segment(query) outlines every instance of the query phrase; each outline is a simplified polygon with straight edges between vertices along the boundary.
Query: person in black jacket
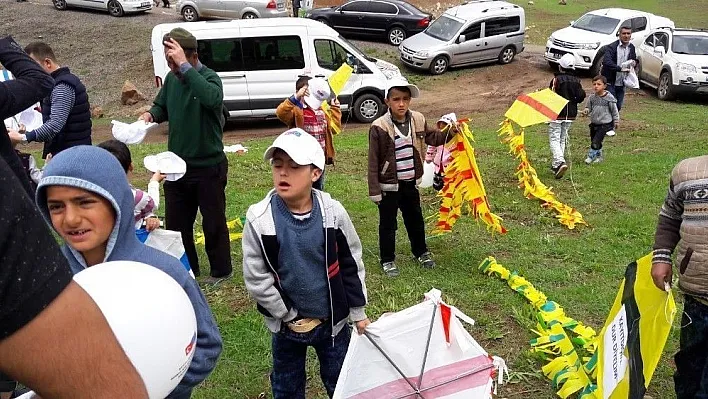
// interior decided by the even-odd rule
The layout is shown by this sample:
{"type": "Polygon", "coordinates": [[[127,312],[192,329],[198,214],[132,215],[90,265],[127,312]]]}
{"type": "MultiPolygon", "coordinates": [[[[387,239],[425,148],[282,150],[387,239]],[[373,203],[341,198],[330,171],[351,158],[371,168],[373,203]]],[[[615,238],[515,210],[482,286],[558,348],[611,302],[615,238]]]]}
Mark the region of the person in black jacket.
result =
{"type": "Polygon", "coordinates": [[[577,117],[577,105],[583,101],[586,95],[578,78],[570,73],[574,69],[575,57],[571,54],[565,54],[559,61],[560,68],[559,73],[556,73],[553,79],[550,83],[549,88],[559,95],[568,100],[567,104],[561,111],[555,121],[551,121],[549,125],[549,141],[552,157],[551,169],[556,179],[560,179],[568,169],[565,159],[565,150],[568,139],[568,132],[573,120],[577,117]]]}
{"type": "Polygon", "coordinates": [[[607,45],[605,49],[601,74],[607,78],[607,89],[617,100],[617,108],[621,111],[625,94],[624,79],[629,71],[629,65],[636,68],[638,64],[638,60],[635,47],[631,42],[632,31],[631,27],[625,26],[621,26],[619,33],[619,40],[607,45]]]}
{"type": "Polygon", "coordinates": [[[10,131],[10,139],[17,143],[25,143],[35,141],[44,142],[43,159],[49,154],[56,155],[63,150],[78,145],[91,145],[91,132],[92,124],[89,100],[86,88],[77,76],[71,73],[69,68],[60,66],[54,53],[50,46],[42,42],[36,42],[28,44],[24,51],[55,79],[55,85],[50,95],[45,97],[41,102],[43,125],[36,129],[28,132],[18,131],[10,131]]]}

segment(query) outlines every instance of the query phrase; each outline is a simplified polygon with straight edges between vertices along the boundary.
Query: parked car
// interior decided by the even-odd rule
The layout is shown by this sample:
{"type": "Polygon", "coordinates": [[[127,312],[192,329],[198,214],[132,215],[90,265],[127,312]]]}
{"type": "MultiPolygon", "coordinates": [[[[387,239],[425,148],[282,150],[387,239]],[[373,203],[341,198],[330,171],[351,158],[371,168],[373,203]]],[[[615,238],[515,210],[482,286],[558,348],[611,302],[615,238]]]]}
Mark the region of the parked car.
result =
{"type": "Polygon", "coordinates": [[[275,110],[280,103],[295,92],[295,81],[303,74],[328,77],[345,62],[354,68],[354,72],[338,97],[343,111],[350,111],[359,122],[370,123],[384,113],[384,90],[392,79],[405,81],[396,65],[369,57],[331,28],[318,22],[305,18],[271,18],[263,19],[226,21],[218,23],[205,22],[161,24],[152,28],[151,47],[156,85],[160,87],[169,70],[164,56],[162,38],[164,34],[177,27],[188,29],[197,39],[200,61],[218,73],[223,83],[224,103],[232,118],[265,118],[275,116],[275,110]]]}
{"type": "Polygon", "coordinates": [[[65,10],[71,7],[92,9],[97,10],[107,10],[111,16],[118,17],[122,16],[127,13],[145,12],[151,10],[153,5],[152,0],[53,0],[54,7],[59,10],[65,10]]]}
{"type": "Polygon", "coordinates": [[[502,64],[509,64],[517,54],[524,50],[525,22],[525,13],[523,7],[503,1],[482,1],[474,1],[450,8],[430,24],[426,30],[403,41],[399,47],[400,59],[406,66],[416,69],[426,69],[435,74],[442,74],[450,67],[497,61],[502,64]]]}
{"type": "Polygon", "coordinates": [[[233,19],[245,19],[287,17],[288,13],[284,0],[177,0],[175,8],[177,12],[181,15],[186,22],[194,22],[204,18],[233,19]]]}
{"type": "Polygon", "coordinates": [[[658,98],[662,100],[671,100],[678,94],[688,92],[708,93],[708,31],[685,29],[662,28],[653,31],[637,49],[637,55],[640,61],[638,77],[641,83],[657,89],[658,98]]]}
{"type": "Polygon", "coordinates": [[[354,0],[337,7],[329,7],[313,9],[305,13],[306,17],[322,22],[343,34],[383,37],[391,44],[397,46],[407,37],[422,31],[427,27],[432,19],[432,15],[424,12],[404,0],[354,0]]]}
{"type": "Polygon", "coordinates": [[[675,27],[674,22],[667,18],[641,11],[618,8],[608,8],[588,12],[576,20],[571,22],[570,26],[553,32],[547,41],[544,57],[552,67],[556,68],[561,57],[568,53],[573,54],[575,58],[575,69],[588,70],[590,75],[594,76],[600,73],[605,46],[617,40],[620,27],[629,25],[632,29],[632,42],[636,48],[645,40],[651,30],[661,27],[675,27]]]}

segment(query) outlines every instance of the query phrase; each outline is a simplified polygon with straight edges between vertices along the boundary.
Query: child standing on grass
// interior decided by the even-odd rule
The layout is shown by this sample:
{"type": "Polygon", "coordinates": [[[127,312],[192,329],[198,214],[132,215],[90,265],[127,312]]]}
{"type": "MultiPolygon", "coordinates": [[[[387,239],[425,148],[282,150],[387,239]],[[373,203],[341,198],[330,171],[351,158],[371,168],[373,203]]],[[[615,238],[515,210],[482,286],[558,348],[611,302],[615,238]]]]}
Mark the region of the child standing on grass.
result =
{"type": "Polygon", "coordinates": [[[680,347],[674,358],[676,366],[676,372],[674,376],[675,390],[677,399],[708,398],[708,353],[705,349],[708,341],[708,282],[706,278],[708,271],[708,197],[706,193],[708,189],[708,155],[698,157],[685,159],[677,164],[672,172],[667,196],[661,209],[655,235],[652,270],[652,277],[656,286],[663,291],[672,281],[672,253],[677,250],[676,258],[679,274],[679,288],[684,294],[684,305],[680,336],[680,347]]]}
{"type": "MultiPolygon", "coordinates": [[[[313,79],[308,76],[301,76],[295,83],[296,93],[282,102],[276,110],[277,117],[289,128],[300,128],[316,138],[325,153],[325,164],[330,165],[334,164],[335,149],[333,143],[334,129],[341,129],[341,114],[340,105],[337,99],[333,97],[328,83],[324,79],[318,78],[313,79]],[[321,106],[324,101],[330,102],[330,117],[322,110],[321,106]]],[[[325,170],[323,169],[319,180],[312,186],[316,189],[324,191],[325,176],[325,170]]]]}
{"type": "Polygon", "coordinates": [[[377,204],[380,218],[379,227],[379,241],[380,259],[383,270],[389,277],[396,277],[400,273],[395,263],[395,238],[397,227],[397,215],[400,208],[411,245],[411,252],[423,268],[435,268],[435,263],[425,241],[425,228],[417,185],[423,174],[423,166],[426,144],[437,147],[445,143],[446,138],[452,139],[455,133],[451,132],[444,133],[439,130],[429,128],[423,115],[409,109],[411,100],[419,96],[419,89],[414,85],[402,82],[389,88],[386,94],[386,101],[389,111],[372,123],[369,134],[368,179],[369,198],[377,204]]]}
{"type": "Polygon", "coordinates": [[[599,75],[592,79],[593,91],[595,92],[588,98],[585,109],[583,111],[584,116],[590,115],[590,129],[591,147],[585,160],[585,164],[597,163],[603,161],[603,155],[602,148],[605,135],[609,131],[617,128],[619,123],[619,112],[617,106],[617,101],[613,95],[606,90],[607,82],[606,77],[599,75]]]}
{"type": "Polygon", "coordinates": [[[347,212],[342,205],[328,194],[313,188],[313,183],[319,179],[325,164],[325,156],[318,141],[302,129],[294,128],[282,133],[267,150],[263,156],[271,165],[274,187],[261,202],[248,207],[242,238],[244,280],[246,288],[256,301],[272,334],[273,369],[270,378],[274,399],[305,399],[306,372],[305,367],[307,348],[313,346],[319,359],[322,382],[329,396],[333,395],[350,340],[351,328],[346,324],[353,321],[360,335],[370,323],[364,311],[367,300],[361,243],[347,212]]]}

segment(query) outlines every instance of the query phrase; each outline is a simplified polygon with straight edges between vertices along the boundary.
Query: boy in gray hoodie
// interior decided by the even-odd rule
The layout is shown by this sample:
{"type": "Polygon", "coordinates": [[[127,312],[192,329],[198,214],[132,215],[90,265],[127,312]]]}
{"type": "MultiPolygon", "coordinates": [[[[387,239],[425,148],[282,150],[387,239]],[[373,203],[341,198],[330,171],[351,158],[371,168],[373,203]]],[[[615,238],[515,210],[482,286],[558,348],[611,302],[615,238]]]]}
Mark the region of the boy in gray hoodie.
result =
{"type": "Polygon", "coordinates": [[[592,80],[593,89],[594,93],[589,96],[585,108],[582,113],[585,116],[589,115],[591,120],[590,129],[591,147],[585,160],[585,164],[597,163],[603,161],[602,145],[606,133],[617,128],[619,121],[619,113],[617,105],[617,101],[613,95],[606,90],[607,82],[606,77],[599,75],[592,80]]]}
{"type": "Polygon", "coordinates": [[[302,129],[293,128],[280,135],[264,154],[265,160],[270,161],[274,187],[261,202],[248,207],[242,242],[244,281],[247,289],[258,303],[258,309],[264,316],[272,335],[273,370],[270,377],[274,399],[305,399],[306,374],[305,369],[307,346],[314,347],[319,360],[321,377],[328,394],[332,396],[348,347],[351,331],[348,322],[353,322],[361,335],[369,322],[364,310],[367,300],[361,243],[348,214],[341,204],[327,193],[311,188],[321,175],[325,162],[324,152],[317,140],[302,129]]]}

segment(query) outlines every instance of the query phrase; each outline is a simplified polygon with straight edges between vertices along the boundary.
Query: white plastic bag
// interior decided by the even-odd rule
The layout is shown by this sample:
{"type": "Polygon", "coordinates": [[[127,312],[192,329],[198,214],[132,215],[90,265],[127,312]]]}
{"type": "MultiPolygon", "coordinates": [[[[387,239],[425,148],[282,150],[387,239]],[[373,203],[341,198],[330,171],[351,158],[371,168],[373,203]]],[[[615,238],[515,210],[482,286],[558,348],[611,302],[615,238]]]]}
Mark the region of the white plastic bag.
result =
{"type": "Polygon", "coordinates": [[[424,188],[431,187],[433,184],[433,180],[435,172],[435,167],[434,163],[430,162],[431,163],[425,162],[423,166],[423,175],[419,187],[424,188]]]}
{"type": "Polygon", "coordinates": [[[115,139],[129,145],[141,143],[149,130],[158,124],[152,122],[148,123],[141,120],[129,124],[114,120],[112,122],[112,133],[115,139]]]}
{"type": "Polygon", "coordinates": [[[624,78],[623,84],[624,83],[625,88],[639,89],[639,82],[638,77],[633,67],[630,67],[629,70],[624,78]]]}

